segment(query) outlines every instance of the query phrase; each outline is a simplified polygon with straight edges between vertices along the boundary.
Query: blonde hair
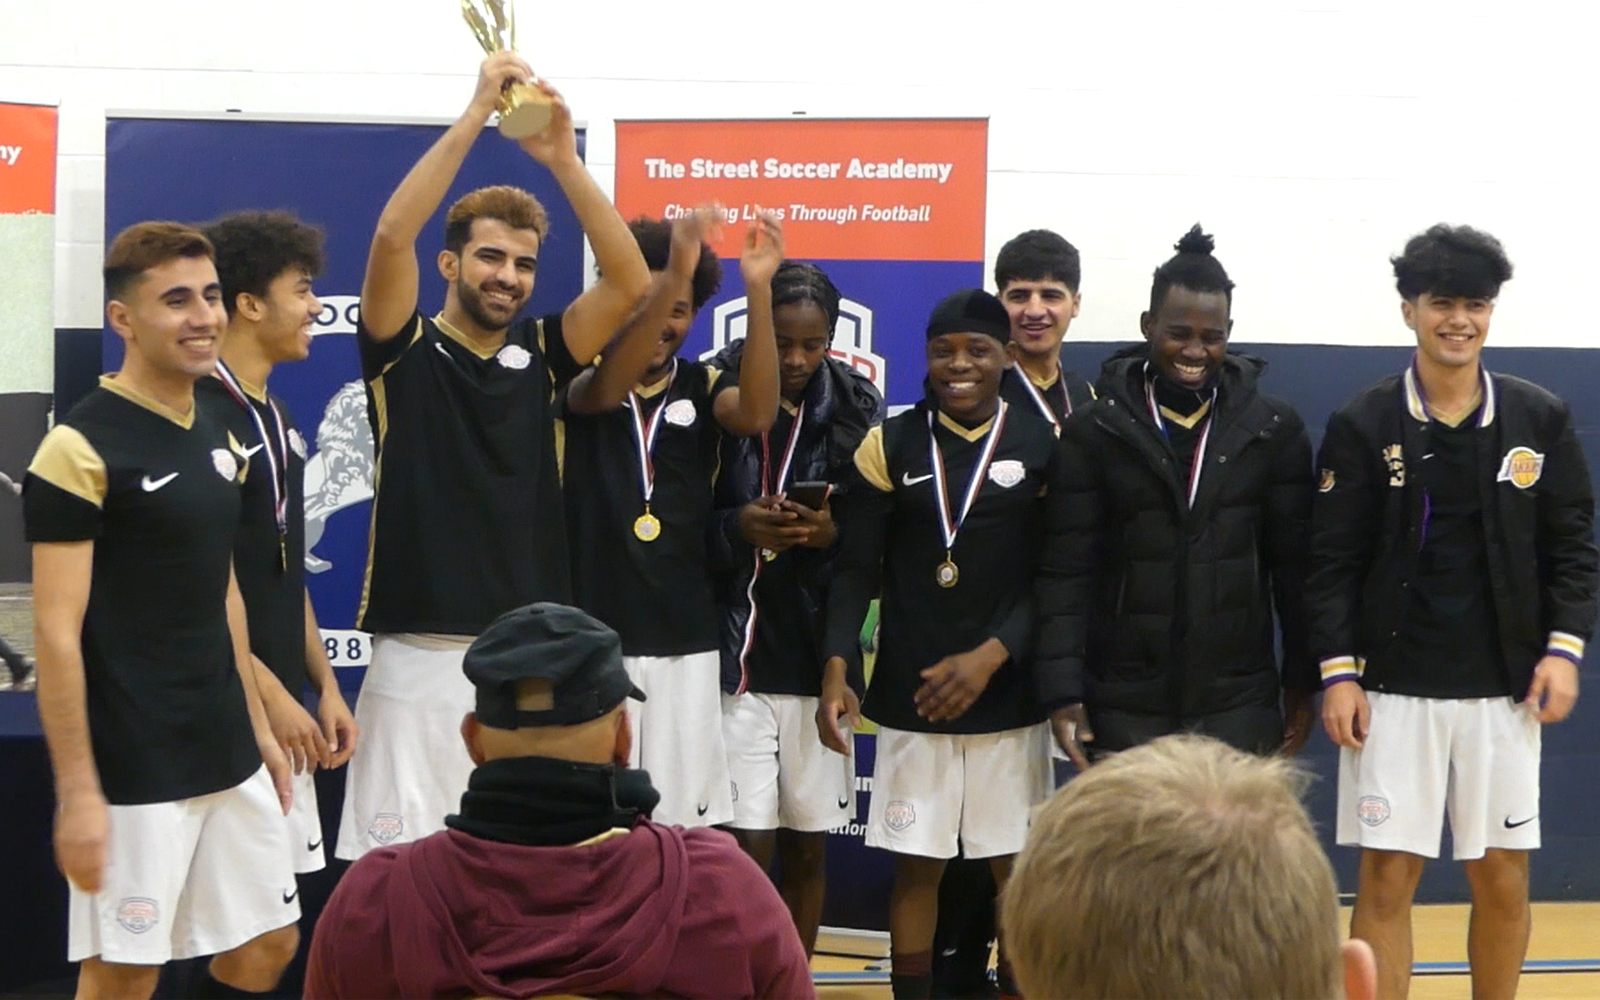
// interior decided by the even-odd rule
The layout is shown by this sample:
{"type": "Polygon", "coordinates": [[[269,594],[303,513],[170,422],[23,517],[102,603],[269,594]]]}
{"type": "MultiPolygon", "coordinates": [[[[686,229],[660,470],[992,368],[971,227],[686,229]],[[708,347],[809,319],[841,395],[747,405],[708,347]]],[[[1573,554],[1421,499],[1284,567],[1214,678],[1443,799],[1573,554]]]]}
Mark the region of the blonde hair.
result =
{"type": "Polygon", "coordinates": [[[497,185],[474,190],[463,196],[449,207],[446,217],[446,249],[458,255],[470,240],[473,222],[481,218],[496,219],[515,229],[526,229],[534,231],[542,245],[549,229],[548,214],[540,202],[527,191],[509,185],[497,185]]]}
{"type": "Polygon", "coordinates": [[[1039,810],[1003,893],[1001,918],[1005,947],[1022,992],[1029,997],[1108,998],[1334,998],[1340,994],[1342,975],[1336,881],[1300,799],[1310,779],[1287,759],[1254,757],[1202,736],[1170,736],[1112,757],[1078,776],[1039,810]]]}

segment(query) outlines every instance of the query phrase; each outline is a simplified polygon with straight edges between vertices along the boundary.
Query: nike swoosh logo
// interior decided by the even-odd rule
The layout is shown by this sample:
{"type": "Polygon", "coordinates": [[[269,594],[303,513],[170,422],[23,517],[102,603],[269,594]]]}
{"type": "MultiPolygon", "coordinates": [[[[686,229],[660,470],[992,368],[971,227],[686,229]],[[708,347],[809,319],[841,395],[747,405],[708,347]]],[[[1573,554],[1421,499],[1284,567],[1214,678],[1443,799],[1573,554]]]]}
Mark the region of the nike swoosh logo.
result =
{"type": "Polygon", "coordinates": [[[292,903],[298,895],[299,891],[298,885],[293,892],[284,892],[282,895],[282,900],[285,905],[292,903]]]}
{"type": "Polygon", "coordinates": [[[248,458],[259,452],[264,445],[258,444],[255,447],[243,449],[243,457],[248,458]]]}
{"type": "Polygon", "coordinates": [[[902,481],[903,485],[908,487],[916,485],[934,478],[931,473],[918,477],[912,478],[908,472],[903,474],[902,481]]]}
{"type": "Polygon", "coordinates": [[[157,479],[153,479],[148,475],[144,476],[141,482],[141,488],[146,492],[153,492],[160,489],[178,477],[179,473],[172,473],[157,479]]]}
{"type": "Polygon", "coordinates": [[[1527,824],[1538,818],[1537,815],[1514,823],[1508,815],[1503,821],[1505,829],[1514,829],[1527,824]]]}
{"type": "Polygon", "coordinates": [[[709,804],[702,805],[697,805],[697,816],[703,816],[707,814],[709,808],[709,804]]]}
{"type": "Polygon", "coordinates": [[[306,850],[309,852],[319,849],[323,843],[323,839],[319,839],[314,843],[308,842],[306,850]]]}
{"type": "Polygon", "coordinates": [[[842,809],[848,808],[849,803],[847,798],[841,798],[838,803],[838,807],[842,809]]]}

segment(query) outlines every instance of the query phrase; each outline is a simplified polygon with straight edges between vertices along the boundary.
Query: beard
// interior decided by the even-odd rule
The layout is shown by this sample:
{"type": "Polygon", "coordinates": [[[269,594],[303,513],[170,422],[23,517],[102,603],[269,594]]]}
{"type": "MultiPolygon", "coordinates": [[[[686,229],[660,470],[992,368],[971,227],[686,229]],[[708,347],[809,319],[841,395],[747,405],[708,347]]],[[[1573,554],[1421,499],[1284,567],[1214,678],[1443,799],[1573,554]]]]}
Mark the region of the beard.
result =
{"type": "Polygon", "coordinates": [[[526,304],[525,300],[512,311],[509,317],[503,320],[489,310],[479,289],[469,285],[464,281],[458,279],[456,286],[458,297],[463,309],[477,326],[485,331],[497,333],[507,329],[521,314],[523,308],[526,304]]]}

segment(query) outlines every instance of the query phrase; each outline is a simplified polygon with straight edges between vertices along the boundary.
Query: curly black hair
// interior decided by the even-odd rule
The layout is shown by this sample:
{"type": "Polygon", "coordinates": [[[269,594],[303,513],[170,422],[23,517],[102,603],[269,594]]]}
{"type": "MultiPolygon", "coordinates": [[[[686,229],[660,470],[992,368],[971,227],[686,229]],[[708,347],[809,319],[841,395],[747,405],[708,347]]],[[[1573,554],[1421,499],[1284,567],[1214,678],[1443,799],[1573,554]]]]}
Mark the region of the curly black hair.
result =
{"type": "Polygon", "coordinates": [[[1154,270],[1149,310],[1153,313],[1160,309],[1169,288],[1176,286],[1199,292],[1209,293],[1222,292],[1227,298],[1230,306],[1235,283],[1230,279],[1222,265],[1213,255],[1215,240],[1196,223],[1174,246],[1176,254],[1154,270]]]}
{"type": "MultiPolygon", "coordinates": [[[[666,271],[670,255],[672,234],[672,223],[641,217],[629,223],[629,227],[635,238],[648,267],[653,272],[666,271]]],[[[722,264],[710,245],[702,244],[700,256],[692,277],[692,307],[696,312],[718,291],[722,279],[722,264]]]]}
{"type": "Polygon", "coordinates": [[[998,253],[994,268],[994,278],[997,292],[1002,292],[1009,283],[1015,281],[1061,281],[1074,295],[1080,290],[1081,266],[1079,251],[1067,240],[1051,230],[1038,229],[1024,232],[1014,237],[1002,246],[998,253]]]}
{"type": "Polygon", "coordinates": [[[320,228],[304,222],[288,211],[242,211],[225,216],[206,224],[202,230],[216,249],[215,261],[227,313],[231,317],[236,313],[238,296],[246,293],[264,298],[272,282],[286,271],[299,268],[315,279],[325,267],[324,234],[320,228]]]}
{"type": "Polygon", "coordinates": [[[785,260],[779,266],[771,282],[773,308],[807,301],[814,304],[826,315],[830,334],[836,326],[840,312],[841,295],[824,271],[813,263],[785,260]]]}
{"type": "Polygon", "coordinates": [[[1501,243],[1494,236],[1469,226],[1452,226],[1440,223],[1409,239],[1402,254],[1390,259],[1398,291],[1403,299],[1412,300],[1429,293],[1449,297],[1493,299],[1498,295],[1501,285],[1512,277],[1513,268],[1501,243]]]}

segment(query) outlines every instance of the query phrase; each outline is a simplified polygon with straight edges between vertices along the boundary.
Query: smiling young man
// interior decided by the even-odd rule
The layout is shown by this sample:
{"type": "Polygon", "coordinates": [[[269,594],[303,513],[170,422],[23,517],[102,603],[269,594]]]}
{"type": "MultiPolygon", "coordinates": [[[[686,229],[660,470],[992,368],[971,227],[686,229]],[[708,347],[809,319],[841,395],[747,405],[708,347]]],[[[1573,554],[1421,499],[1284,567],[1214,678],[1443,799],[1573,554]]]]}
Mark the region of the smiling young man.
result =
{"type": "Polygon", "coordinates": [[[824,744],[843,755],[851,752],[840,718],[865,713],[880,725],[866,843],[895,853],[895,882],[890,904],[894,996],[928,997],[941,874],[959,847],[969,859],[988,859],[1000,884],[1025,837],[1030,809],[1049,793],[1048,733],[1035,701],[1029,667],[1033,633],[1032,571],[1041,538],[1041,494],[1050,478],[1056,443],[1051,423],[999,396],[1011,323],[1002,303],[977,289],[953,293],[933,310],[927,328],[928,398],[868,432],[854,459],[858,477],[828,605],[824,676],[816,724],[824,744]],[[880,647],[864,706],[856,700],[862,661],[858,638],[870,599],[882,590],[880,647]]]}
{"type": "Polygon", "coordinates": [[[1214,242],[1196,226],[1176,244],[1177,254],[1155,270],[1149,309],[1140,319],[1146,343],[1120,352],[1106,363],[1095,404],[1064,424],[1058,478],[1050,485],[1048,534],[1037,587],[1042,622],[1036,671],[1058,743],[1080,768],[1088,766],[1084,745],[1114,753],[1174,732],[1199,731],[1246,751],[1296,750],[1308,734],[1317,676],[1309,651],[1303,601],[1313,480],[1309,440],[1300,417],[1289,403],[1258,391],[1264,361],[1228,351],[1233,283],[1212,253],[1214,242]],[[1282,630],[1282,669],[1276,651],[1274,614],[1282,630]]]}
{"type": "Polygon", "coordinates": [[[1075,372],[1063,368],[1060,359],[1063,339],[1080,308],[1081,265],[1078,250],[1064,238],[1049,230],[1031,230],[1014,237],[1001,248],[995,262],[994,277],[999,297],[1010,317],[1011,335],[1008,349],[1014,362],[1003,378],[1001,393],[1010,405],[1029,408],[1057,426],[1076,410],[1089,406],[1094,398],[1094,388],[1075,372]]]}
{"type": "Polygon", "coordinates": [[[664,822],[690,826],[720,825],[733,819],[732,792],[721,725],[719,627],[708,542],[721,433],[745,435],[767,431],[778,408],[778,368],[773,337],[770,282],[782,256],[782,231],[776,219],[766,215],[748,227],[740,267],[749,301],[747,343],[737,369],[726,371],[676,357],[695,315],[718,288],[722,268],[704,239],[716,239],[715,208],[670,223],[640,219],[629,226],[656,283],[644,313],[667,305],[666,314],[655,319],[653,346],[641,341],[608,347],[599,364],[572,381],[563,399],[568,451],[564,471],[567,523],[573,551],[574,603],[618,632],[627,671],[650,701],[628,707],[635,728],[632,765],[649,771],[663,797],[655,815],[664,822]]]}
{"type": "MultiPolygon", "coordinates": [[[[827,357],[842,300],[838,289],[817,265],[792,260],[781,263],[771,281],[773,325],[780,370],[781,405],[771,431],[753,436],[725,436],[712,544],[720,594],[723,727],[731,777],[737,790],[731,827],[743,847],[766,870],[777,857],[781,891],[809,955],[814,948],[825,899],[826,831],[847,824],[854,811],[854,763],[820,745],[816,730],[826,597],[840,530],[832,515],[835,500],[846,504],[854,456],[869,428],[883,421],[884,403],[873,383],[847,363],[827,357]],[[815,511],[787,497],[795,483],[824,482],[835,488],[815,511]]],[[[737,370],[746,344],[741,338],[712,360],[716,367],[737,370]]]]}
{"type": "Polygon", "coordinates": [[[226,988],[258,992],[272,989],[295,952],[299,914],[286,815],[291,803],[291,772],[267,723],[257,691],[243,609],[231,567],[248,458],[225,426],[195,400],[194,385],[215,367],[225,316],[211,245],[199,231],[171,222],[135,224],[112,240],[104,265],[108,323],[126,345],[125,363],[69,412],[41,443],[24,485],[27,535],[33,546],[39,711],[53,767],[58,805],[54,835],[57,864],[70,883],[68,959],[79,963],[79,997],[149,997],[166,961],[212,955],[211,975],[226,988]]]}
{"type": "Polygon", "coordinates": [[[1392,262],[1404,321],[1415,335],[1417,350],[1408,369],[1371,387],[1330,418],[1321,451],[1309,602],[1324,687],[1323,723],[1341,751],[1337,842],[1362,848],[1351,935],[1369,941],[1377,955],[1381,996],[1405,996],[1412,966],[1411,903],[1426,858],[1439,857],[1442,817],[1449,816],[1456,860],[1464,861],[1473,904],[1468,946],[1474,996],[1514,997],[1532,925],[1527,901],[1529,852],[1539,846],[1541,725],[1566,719],[1578,695],[1578,669],[1596,617],[1597,563],[1589,472],[1566,403],[1531,382],[1486,371],[1480,358],[1500,288],[1513,271],[1500,242],[1482,231],[1439,224],[1412,238],[1392,262]]]}
{"type": "Polygon", "coordinates": [[[364,739],[350,766],[336,856],[350,860],[378,846],[412,840],[438,830],[464,790],[472,766],[455,730],[473,695],[459,668],[470,639],[503,611],[540,600],[571,601],[572,592],[561,501],[554,394],[606,345],[649,290],[649,275],[632,236],[579,157],[570,109],[544,81],[554,112],[548,127],[518,144],[556,178],[593,248],[601,278],[560,314],[518,319],[533,291],[537,260],[548,229],[547,212],[531,194],[510,185],[478,189],[459,199],[446,213],[445,246],[436,264],[448,287],[442,311],[430,318],[418,309],[417,238],[443,198],[507,84],[531,80],[531,70],[515,53],[501,52],[484,61],[470,106],[409,172],[384,207],[369,252],[357,334],[376,448],[370,552],[358,624],[375,634],[371,662],[355,709],[364,739]]]}
{"type": "Polygon", "coordinates": [[[252,459],[242,493],[243,514],[234,548],[234,567],[248,616],[252,652],[258,661],[256,678],[272,729],[296,774],[294,807],[289,818],[297,874],[324,868],[323,834],[313,776],[317,767],[341,767],[354,751],[357,730],[328,660],[305,584],[304,472],[307,447],[285,403],[268,392],[268,380],[276,365],[305,360],[311,349],[310,327],[322,310],[311,284],[323,267],[323,233],[288,213],[251,211],[233,214],[206,225],[204,232],[215,248],[217,269],[229,322],[214,376],[196,382],[196,396],[244,446],[252,459]],[[308,678],[319,695],[315,720],[301,704],[308,678]]]}

